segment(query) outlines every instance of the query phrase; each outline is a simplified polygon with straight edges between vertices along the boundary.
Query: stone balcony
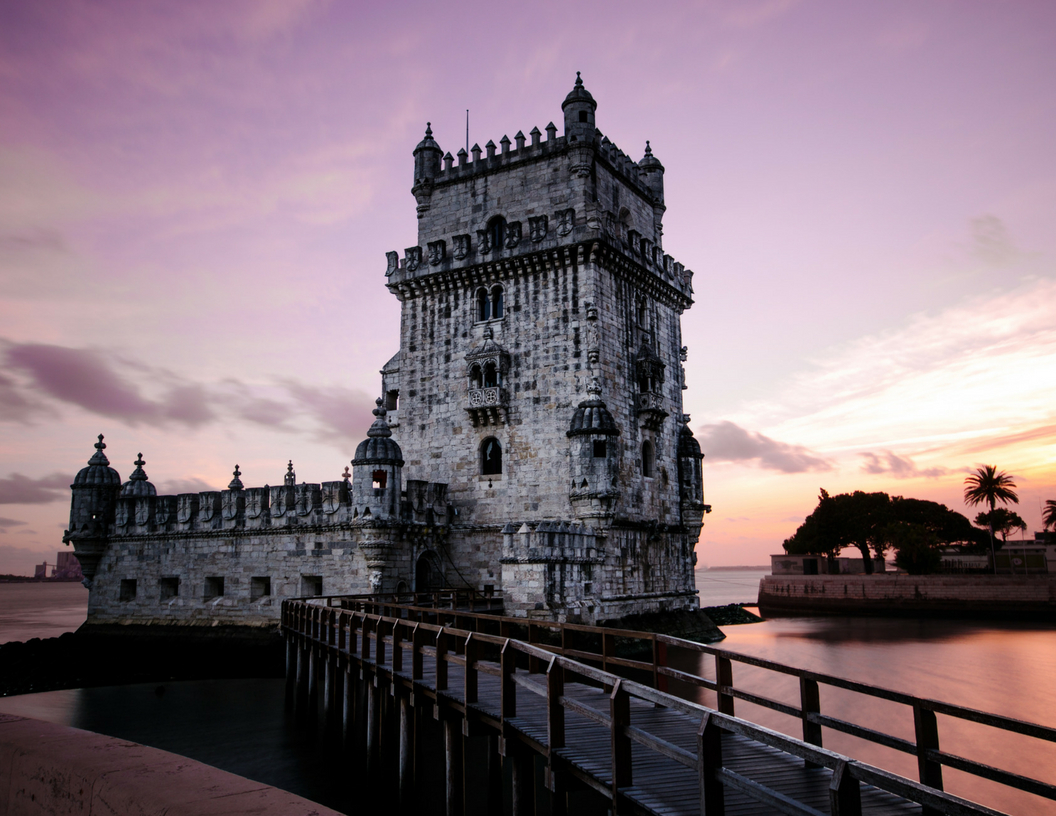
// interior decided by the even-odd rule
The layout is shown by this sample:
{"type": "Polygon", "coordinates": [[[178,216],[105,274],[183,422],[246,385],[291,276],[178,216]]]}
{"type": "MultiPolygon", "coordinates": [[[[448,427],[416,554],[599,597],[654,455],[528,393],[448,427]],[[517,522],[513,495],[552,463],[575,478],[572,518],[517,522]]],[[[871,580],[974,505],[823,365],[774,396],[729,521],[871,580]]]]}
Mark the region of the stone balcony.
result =
{"type": "Polygon", "coordinates": [[[659,429],[664,419],[669,415],[663,406],[664,400],[661,394],[650,392],[638,392],[636,396],[636,410],[643,427],[655,430],[659,429]]]}
{"type": "Polygon", "coordinates": [[[508,395],[506,389],[497,387],[470,388],[467,394],[465,406],[475,427],[490,425],[505,424],[508,404],[508,395]]]}

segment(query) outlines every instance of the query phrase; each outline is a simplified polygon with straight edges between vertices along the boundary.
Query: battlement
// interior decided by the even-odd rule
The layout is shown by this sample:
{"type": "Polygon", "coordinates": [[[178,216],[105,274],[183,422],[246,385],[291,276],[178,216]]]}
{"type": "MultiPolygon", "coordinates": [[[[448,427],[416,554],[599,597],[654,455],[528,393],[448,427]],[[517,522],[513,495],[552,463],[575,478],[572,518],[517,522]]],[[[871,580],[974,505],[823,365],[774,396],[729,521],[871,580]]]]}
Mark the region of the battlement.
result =
{"type": "MultiPolygon", "coordinates": [[[[338,525],[364,526],[379,520],[355,501],[351,481],[346,479],[319,483],[288,484],[169,495],[121,496],[116,499],[113,521],[108,525],[108,534],[114,538],[163,533],[198,533],[219,531],[309,528],[338,525]]],[[[409,479],[402,493],[399,519],[389,519],[400,523],[442,526],[449,524],[452,509],[446,499],[447,485],[409,479]]]]}

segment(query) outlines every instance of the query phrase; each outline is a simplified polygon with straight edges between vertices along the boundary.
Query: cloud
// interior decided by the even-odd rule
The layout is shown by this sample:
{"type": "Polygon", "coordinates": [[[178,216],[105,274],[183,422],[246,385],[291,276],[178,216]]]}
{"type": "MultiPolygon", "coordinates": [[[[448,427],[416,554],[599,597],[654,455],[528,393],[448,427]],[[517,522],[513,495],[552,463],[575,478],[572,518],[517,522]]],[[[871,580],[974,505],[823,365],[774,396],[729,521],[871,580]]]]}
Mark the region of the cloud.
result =
{"type": "Polygon", "coordinates": [[[37,531],[30,529],[20,530],[15,532],[16,535],[38,535],[37,531]]]}
{"type": "Polygon", "coordinates": [[[70,487],[74,477],[66,474],[56,473],[37,479],[15,473],[5,478],[0,478],[0,504],[42,504],[60,500],[70,501],[70,487]]]}
{"type": "Polygon", "coordinates": [[[284,386],[294,398],[300,407],[321,425],[320,438],[325,440],[335,435],[346,440],[361,441],[373,420],[371,413],[375,402],[362,390],[339,387],[311,387],[292,381],[284,381],[284,386]]]}
{"type": "Polygon", "coordinates": [[[921,469],[908,457],[901,457],[888,449],[880,453],[866,452],[858,454],[866,460],[862,465],[862,471],[874,475],[889,474],[899,479],[922,477],[929,478],[936,478],[951,472],[948,468],[940,467],[921,469]]]}
{"type": "Polygon", "coordinates": [[[34,414],[41,411],[43,406],[27,397],[19,391],[17,382],[12,378],[0,373],[0,420],[27,423],[34,414]]]}
{"type": "Polygon", "coordinates": [[[827,471],[833,469],[831,463],[802,446],[777,441],[757,432],[749,432],[729,420],[704,426],[698,432],[702,449],[711,461],[753,462],[759,467],[784,473],[799,473],[813,471],[827,471]]]}
{"type": "Polygon", "coordinates": [[[1013,243],[1002,220],[995,216],[987,214],[971,220],[970,225],[973,243],[971,249],[973,254],[981,260],[993,266],[1002,267],[1007,265],[1017,257],[1019,253],[1013,243]]]}
{"type": "Polygon", "coordinates": [[[161,482],[157,485],[157,491],[159,495],[177,495],[183,493],[197,493],[207,491],[211,491],[220,489],[214,486],[197,477],[182,479],[174,479],[161,482]]]}
{"type": "Polygon", "coordinates": [[[28,523],[26,522],[14,519],[9,519],[4,517],[0,517],[0,531],[6,531],[5,528],[16,526],[24,526],[28,523]]]}

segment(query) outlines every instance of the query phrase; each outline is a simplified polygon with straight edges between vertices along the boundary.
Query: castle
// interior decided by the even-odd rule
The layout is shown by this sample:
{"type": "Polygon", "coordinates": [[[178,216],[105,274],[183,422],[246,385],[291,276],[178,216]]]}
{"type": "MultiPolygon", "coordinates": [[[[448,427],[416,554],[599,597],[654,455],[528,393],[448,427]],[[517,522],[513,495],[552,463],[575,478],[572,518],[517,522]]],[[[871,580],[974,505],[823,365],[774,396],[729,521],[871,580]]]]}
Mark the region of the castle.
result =
{"type": "Polygon", "coordinates": [[[244,488],[237,466],[227,490],[159,497],[138,459],[126,483],[109,464],[103,441],[74,482],[70,526],[63,540],[73,545],[90,589],[89,623],[271,624],[284,597],[434,589],[449,586],[502,591],[507,614],[593,623],[635,614],[698,607],[692,566],[704,515],[700,450],[682,410],[685,353],[679,316],[692,305],[692,273],[663,252],[664,168],[648,146],[636,164],[595,127],[596,102],[578,77],[563,103],[563,136],[554,124],[480,147],[444,154],[429,128],[413,152],[418,234],[415,246],[387,254],[386,285],[401,303],[400,351],[384,365],[374,421],[341,481],[297,484],[292,461],[280,485],[244,488]]]}

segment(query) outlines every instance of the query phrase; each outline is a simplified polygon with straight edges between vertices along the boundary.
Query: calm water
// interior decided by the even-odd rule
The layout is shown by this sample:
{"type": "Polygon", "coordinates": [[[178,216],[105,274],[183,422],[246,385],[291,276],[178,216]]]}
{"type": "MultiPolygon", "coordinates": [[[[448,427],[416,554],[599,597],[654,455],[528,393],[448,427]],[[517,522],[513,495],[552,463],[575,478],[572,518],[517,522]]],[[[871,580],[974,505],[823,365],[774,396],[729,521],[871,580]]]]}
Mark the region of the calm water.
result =
{"type": "Polygon", "coordinates": [[[735,570],[697,570],[695,574],[697,588],[700,594],[700,603],[701,607],[724,606],[733,603],[756,604],[758,600],[758,589],[761,578],[770,572],[769,566],[755,569],[735,570]]]}
{"type": "MultiPolygon", "coordinates": [[[[802,618],[726,627],[724,648],[830,674],[1056,727],[1056,626],[913,619],[870,619],[802,618]]],[[[156,685],[60,691],[0,699],[0,711],[16,713],[121,737],[182,754],[253,779],[287,789],[340,810],[352,810],[346,776],[308,735],[292,726],[284,711],[282,680],[222,680],[165,684],[159,696],[156,685]]],[[[86,591],[78,584],[66,585],[0,585],[0,642],[71,631],[83,620],[86,591]]],[[[1051,745],[939,716],[940,746],[945,750],[1014,771],[1028,761],[1032,776],[1056,780],[1056,752],[1051,745]]],[[[822,712],[913,739],[912,713],[900,706],[822,687],[822,712]]],[[[1007,791],[944,768],[946,789],[1012,814],[1056,814],[1056,805],[1031,796],[1007,791]]],[[[753,601],[761,571],[713,571],[698,573],[703,606],[753,601]]],[[[825,746],[915,779],[916,765],[913,757],[825,730],[825,746]]],[[[798,682],[735,663],[735,682],[764,695],[798,705],[798,682]]],[[[802,736],[799,721],[737,701],[737,715],[795,736],[802,736]]],[[[692,667],[713,678],[712,661],[706,658],[692,667]]],[[[714,695],[703,691],[701,701],[714,706],[714,695]]]]}
{"type": "Polygon", "coordinates": [[[78,582],[57,583],[0,583],[0,644],[12,641],[24,641],[34,638],[52,638],[67,632],[75,631],[86,619],[89,591],[78,582]]]}

